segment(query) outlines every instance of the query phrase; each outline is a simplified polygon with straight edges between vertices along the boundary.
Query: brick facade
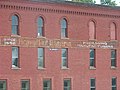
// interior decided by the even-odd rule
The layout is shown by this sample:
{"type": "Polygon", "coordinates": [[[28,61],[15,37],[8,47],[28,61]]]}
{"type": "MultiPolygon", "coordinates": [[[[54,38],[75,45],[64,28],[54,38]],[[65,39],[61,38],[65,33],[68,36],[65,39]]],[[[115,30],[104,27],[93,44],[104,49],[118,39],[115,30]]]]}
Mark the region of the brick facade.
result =
{"type": "Polygon", "coordinates": [[[28,0],[18,0],[20,1],[14,0],[15,1],[9,0],[1,0],[0,3],[0,80],[7,80],[7,90],[21,90],[21,80],[26,80],[26,79],[30,81],[30,90],[43,90],[43,79],[50,79],[52,83],[52,90],[63,90],[63,79],[71,79],[71,90],[90,90],[90,78],[96,78],[96,90],[111,90],[111,78],[116,76],[117,80],[117,90],[119,90],[120,86],[120,64],[119,60],[120,56],[119,55],[120,53],[119,48],[120,34],[119,29],[120,29],[119,25],[120,21],[120,7],[113,7],[97,5],[76,3],[68,2],[58,2],[54,1],[50,2],[46,0],[46,1],[35,2],[28,0]],[[89,49],[93,46],[89,43],[85,47],[85,42],[104,43],[112,43],[113,47],[106,48],[107,46],[103,48],[98,47],[94,46],[93,47],[96,51],[95,57],[96,59],[95,64],[96,62],[96,68],[90,68],[90,62],[89,49]],[[19,60],[20,68],[16,69],[12,68],[12,46],[19,46],[19,60]],[[45,47],[45,69],[38,69],[38,63],[37,48],[40,47],[45,47]],[[19,35],[11,35],[11,18],[15,13],[19,18],[19,35]],[[62,69],[61,67],[61,48],[68,48],[68,69],[62,69]],[[39,16],[43,17],[44,23],[45,37],[37,37],[37,19],[39,16]],[[68,38],[61,38],[61,30],[60,21],[64,17],[68,23],[68,38]],[[89,38],[89,21],[94,21],[95,25],[96,39],[91,41],[89,38]],[[111,49],[117,49],[117,64],[115,68],[111,68],[111,49]],[[116,28],[116,40],[111,40],[110,33],[110,24],[115,22],[116,28]],[[47,40],[48,40],[47,46],[41,44],[41,42],[47,40]],[[57,39],[60,43],[55,46],[56,43],[51,43],[57,39]],[[36,39],[37,44],[33,45],[31,41],[35,42],[36,39]],[[19,41],[11,41],[11,38],[19,41]],[[79,47],[79,44],[84,46],[79,47]],[[50,47],[51,44],[54,47],[50,47]],[[39,45],[37,39],[40,43],[39,45]],[[72,44],[68,43],[71,42],[72,44]]]}

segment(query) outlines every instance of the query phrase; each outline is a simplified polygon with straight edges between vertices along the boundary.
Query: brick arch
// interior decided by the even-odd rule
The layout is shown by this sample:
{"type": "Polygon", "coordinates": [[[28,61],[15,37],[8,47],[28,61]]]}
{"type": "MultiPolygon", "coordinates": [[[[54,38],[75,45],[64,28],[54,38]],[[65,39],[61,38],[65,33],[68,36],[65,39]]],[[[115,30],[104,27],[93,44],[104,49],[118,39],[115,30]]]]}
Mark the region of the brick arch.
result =
{"type": "Polygon", "coordinates": [[[10,14],[9,19],[11,22],[12,18],[10,18],[14,15],[16,15],[18,18],[20,23],[20,21],[22,21],[20,14],[16,12],[14,12],[10,14]]]}
{"type": "Polygon", "coordinates": [[[44,25],[46,23],[46,19],[44,15],[40,14],[36,16],[35,19],[35,23],[37,23],[37,19],[40,17],[42,17],[42,18],[44,22],[44,25]]]}
{"type": "Polygon", "coordinates": [[[115,22],[113,20],[112,23],[111,21],[109,25],[110,29],[110,39],[112,40],[116,40],[117,38],[117,27],[115,22]]]}
{"type": "Polygon", "coordinates": [[[69,25],[69,21],[68,17],[64,16],[62,16],[59,20],[59,24],[61,24],[61,20],[64,19],[66,20],[68,25],[69,25]]]}
{"type": "Polygon", "coordinates": [[[89,36],[89,40],[95,40],[96,38],[96,21],[94,19],[90,19],[88,22],[88,28],[89,36]]]}

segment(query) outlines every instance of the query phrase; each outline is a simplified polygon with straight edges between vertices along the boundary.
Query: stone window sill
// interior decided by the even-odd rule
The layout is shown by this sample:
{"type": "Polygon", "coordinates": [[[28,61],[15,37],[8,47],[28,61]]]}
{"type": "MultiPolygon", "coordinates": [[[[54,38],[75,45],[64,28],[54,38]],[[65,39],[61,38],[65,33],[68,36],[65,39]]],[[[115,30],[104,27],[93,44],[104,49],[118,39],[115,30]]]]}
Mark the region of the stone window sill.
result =
{"type": "Polygon", "coordinates": [[[37,36],[37,38],[41,38],[46,39],[46,37],[42,36],[37,36]]]}
{"type": "Polygon", "coordinates": [[[12,34],[11,37],[20,37],[22,36],[18,35],[12,34]]]}
{"type": "Polygon", "coordinates": [[[12,67],[13,70],[20,70],[22,68],[16,67],[12,67]]]}
{"type": "Polygon", "coordinates": [[[61,39],[65,39],[66,40],[70,38],[66,37],[61,37],[61,39]]]}
{"type": "Polygon", "coordinates": [[[66,67],[63,67],[60,69],[64,70],[68,70],[70,68],[66,67]]]}
{"type": "Polygon", "coordinates": [[[115,66],[111,66],[111,69],[116,69],[116,67],[115,66]]]}
{"type": "Polygon", "coordinates": [[[90,66],[89,69],[92,70],[96,70],[96,67],[92,66],[90,66]]]}
{"type": "Polygon", "coordinates": [[[42,67],[38,67],[39,70],[45,70],[47,68],[42,67]]]}

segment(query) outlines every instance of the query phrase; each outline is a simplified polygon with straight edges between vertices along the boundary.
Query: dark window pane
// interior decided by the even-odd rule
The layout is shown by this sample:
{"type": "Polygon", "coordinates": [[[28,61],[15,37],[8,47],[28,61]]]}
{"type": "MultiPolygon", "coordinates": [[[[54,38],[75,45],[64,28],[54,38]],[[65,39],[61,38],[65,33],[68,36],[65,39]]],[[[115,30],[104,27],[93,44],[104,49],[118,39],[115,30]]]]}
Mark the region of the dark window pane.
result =
{"type": "Polygon", "coordinates": [[[50,89],[51,87],[51,81],[49,80],[44,80],[43,83],[43,90],[52,90],[50,89]]]}
{"type": "Polygon", "coordinates": [[[6,81],[4,80],[0,80],[0,90],[6,90],[6,81]]]}
{"type": "Polygon", "coordinates": [[[111,66],[116,66],[116,50],[111,50],[111,66]]]}
{"type": "Polygon", "coordinates": [[[116,87],[112,87],[112,90],[116,90],[116,87]]]}
{"type": "Polygon", "coordinates": [[[71,81],[69,80],[64,80],[64,90],[70,90],[71,84],[70,86],[71,81]]]}
{"type": "Polygon", "coordinates": [[[90,49],[90,66],[95,66],[95,50],[94,49],[90,49]]]}
{"type": "Polygon", "coordinates": [[[94,59],[90,59],[90,66],[95,66],[95,62],[94,59]]]}
{"type": "Polygon", "coordinates": [[[111,58],[116,58],[116,50],[111,50],[111,58]]]}
{"type": "Polygon", "coordinates": [[[3,87],[3,83],[0,83],[0,89],[4,88],[3,87]]]}
{"type": "Polygon", "coordinates": [[[91,88],[91,90],[95,90],[95,88],[91,88]]]}
{"type": "Polygon", "coordinates": [[[22,88],[26,88],[26,83],[24,82],[22,82],[22,88]]]}
{"type": "Polygon", "coordinates": [[[112,86],[116,86],[116,78],[112,78],[112,86]]]}
{"type": "Polygon", "coordinates": [[[91,87],[95,87],[95,79],[91,79],[91,87]]]}
{"type": "Polygon", "coordinates": [[[94,49],[90,49],[90,58],[94,58],[95,56],[95,50],[94,49]]]}
{"type": "Polygon", "coordinates": [[[111,59],[111,66],[116,66],[116,59],[111,59]]]}
{"type": "Polygon", "coordinates": [[[22,81],[21,82],[21,90],[29,90],[29,85],[30,87],[29,82],[28,80],[24,80],[22,81]]]}

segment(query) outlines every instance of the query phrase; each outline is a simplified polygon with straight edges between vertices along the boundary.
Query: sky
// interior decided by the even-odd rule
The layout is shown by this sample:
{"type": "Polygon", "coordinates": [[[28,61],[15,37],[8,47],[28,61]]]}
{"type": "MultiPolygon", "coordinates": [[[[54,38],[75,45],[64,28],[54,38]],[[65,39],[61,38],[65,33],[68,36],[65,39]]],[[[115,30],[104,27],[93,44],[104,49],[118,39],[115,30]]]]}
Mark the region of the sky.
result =
{"type": "MultiPolygon", "coordinates": [[[[120,0],[113,0],[111,1],[116,1],[116,2],[120,7],[120,0]]],[[[96,4],[99,4],[100,2],[100,0],[96,0],[96,4]]]]}

